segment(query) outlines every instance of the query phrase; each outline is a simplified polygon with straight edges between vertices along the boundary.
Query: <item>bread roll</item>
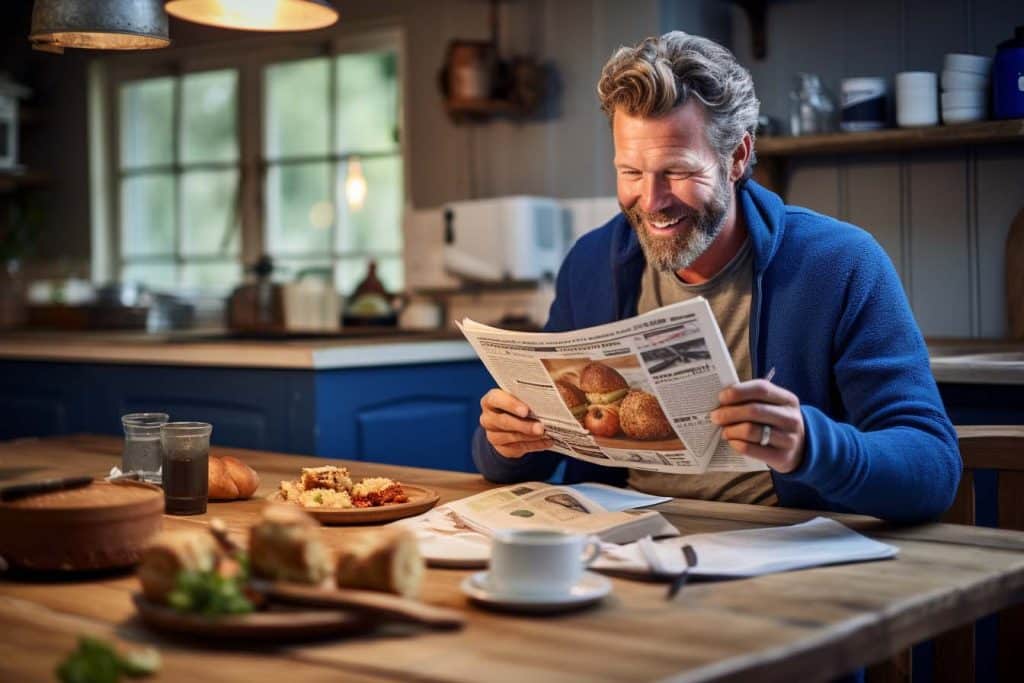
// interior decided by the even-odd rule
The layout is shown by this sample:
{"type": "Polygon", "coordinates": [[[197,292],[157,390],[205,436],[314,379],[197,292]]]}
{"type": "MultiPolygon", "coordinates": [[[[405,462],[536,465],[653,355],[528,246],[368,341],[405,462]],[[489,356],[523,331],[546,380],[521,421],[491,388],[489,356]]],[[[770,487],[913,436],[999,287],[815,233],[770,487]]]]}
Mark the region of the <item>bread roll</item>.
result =
{"type": "Polygon", "coordinates": [[[209,484],[209,498],[213,500],[230,500],[250,498],[256,491],[260,482],[258,474],[250,467],[240,460],[231,456],[210,456],[208,462],[209,484]]]}
{"type": "Polygon", "coordinates": [[[343,588],[356,588],[394,593],[407,597],[415,597],[419,592],[424,573],[424,562],[414,535],[410,530],[371,531],[351,536],[339,552],[335,574],[337,585],[343,588]]]}
{"type": "Polygon", "coordinates": [[[264,508],[262,520],[250,529],[249,555],[251,572],[256,577],[318,585],[330,578],[332,567],[330,554],[321,537],[319,523],[300,508],[289,504],[270,504],[264,508]]]}
{"type": "Polygon", "coordinates": [[[175,588],[179,571],[211,571],[217,567],[222,556],[218,544],[211,534],[200,530],[161,531],[143,551],[137,575],[142,585],[143,593],[147,599],[154,602],[166,604],[168,594],[175,588]]]}

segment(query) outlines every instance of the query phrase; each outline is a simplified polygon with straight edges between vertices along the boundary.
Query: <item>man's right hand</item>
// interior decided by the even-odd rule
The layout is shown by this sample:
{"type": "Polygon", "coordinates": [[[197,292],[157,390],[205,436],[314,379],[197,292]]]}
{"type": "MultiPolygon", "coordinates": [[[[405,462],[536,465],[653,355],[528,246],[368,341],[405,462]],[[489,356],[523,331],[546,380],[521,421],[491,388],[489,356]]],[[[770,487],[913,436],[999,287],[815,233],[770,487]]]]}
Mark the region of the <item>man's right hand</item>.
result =
{"type": "Polygon", "coordinates": [[[518,459],[530,452],[548,449],[555,443],[546,437],[543,426],[538,420],[527,418],[529,409],[527,405],[510,394],[500,389],[491,389],[481,400],[481,411],[480,424],[485,431],[488,440],[498,453],[507,458],[518,459]]]}

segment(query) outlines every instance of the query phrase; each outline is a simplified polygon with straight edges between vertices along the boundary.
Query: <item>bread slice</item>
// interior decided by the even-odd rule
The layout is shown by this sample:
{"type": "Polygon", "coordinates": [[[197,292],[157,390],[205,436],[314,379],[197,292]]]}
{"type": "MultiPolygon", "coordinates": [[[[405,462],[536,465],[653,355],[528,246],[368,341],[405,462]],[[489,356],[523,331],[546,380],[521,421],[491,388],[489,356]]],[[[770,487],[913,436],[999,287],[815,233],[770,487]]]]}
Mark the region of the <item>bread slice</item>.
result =
{"type": "Polygon", "coordinates": [[[302,490],[323,489],[328,489],[336,491],[351,491],[353,484],[349,472],[346,467],[326,466],[312,468],[302,468],[300,481],[302,490]]]}
{"type": "Polygon", "coordinates": [[[414,534],[408,530],[379,530],[345,537],[345,544],[339,551],[335,574],[337,585],[342,588],[354,588],[394,593],[408,597],[415,597],[419,592],[425,569],[425,565],[414,534]]]}

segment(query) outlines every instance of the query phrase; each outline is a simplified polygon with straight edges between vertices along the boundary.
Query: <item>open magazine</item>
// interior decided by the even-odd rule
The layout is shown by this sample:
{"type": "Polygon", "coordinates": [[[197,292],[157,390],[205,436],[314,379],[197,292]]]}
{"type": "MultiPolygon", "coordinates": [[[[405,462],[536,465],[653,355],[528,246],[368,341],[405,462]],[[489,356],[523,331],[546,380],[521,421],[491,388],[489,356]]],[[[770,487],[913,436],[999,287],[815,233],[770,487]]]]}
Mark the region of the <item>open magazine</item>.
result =
{"type": "Polygon", "coordinates": [[[767,469],[765,463],[735,452],[721,436],[721,429],[712,423],[708,414],[718,406],[718,391],[739,381],[732,360],[707,301],[700,297],[617,322],[563,333],[531,333],[501,330],[466,319],[458,325],[500,387],[526,403],[555,444],[552,450],[595,464],[686,474],[720,471],[742,472],[767,469]]]}
{"type": "Polygon", "coordinates": [[[568,532],[594,534],[607,543],[628,543],[647,536],[657,537],[678,535],[678,531],[659,512],[651,510],[634,510],[610,511],[579,491],[565,486],[555,486],[538,482],[526,482],[490,490],[462,499],[450,502],[445,507],[463,525],[487,536],[492,536],[496,530],[516,529],[556,528],[568,532]]]}

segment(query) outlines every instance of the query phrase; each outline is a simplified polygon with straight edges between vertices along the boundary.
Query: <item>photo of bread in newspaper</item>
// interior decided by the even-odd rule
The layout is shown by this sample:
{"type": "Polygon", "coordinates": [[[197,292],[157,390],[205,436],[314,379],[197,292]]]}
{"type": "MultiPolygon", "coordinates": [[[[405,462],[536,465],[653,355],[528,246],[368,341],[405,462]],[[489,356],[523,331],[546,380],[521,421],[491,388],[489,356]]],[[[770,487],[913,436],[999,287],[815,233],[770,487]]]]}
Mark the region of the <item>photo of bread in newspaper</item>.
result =
{"type": "Polygon", "coordinates": [[[662,450],[680,450],[684,448],[655,396],[646,389],[646,380],[638,358],[634,355],[612,358],[542,358],[541,361],[551,378],[565,406],[600,446],[623,449],[662,450]]]}

